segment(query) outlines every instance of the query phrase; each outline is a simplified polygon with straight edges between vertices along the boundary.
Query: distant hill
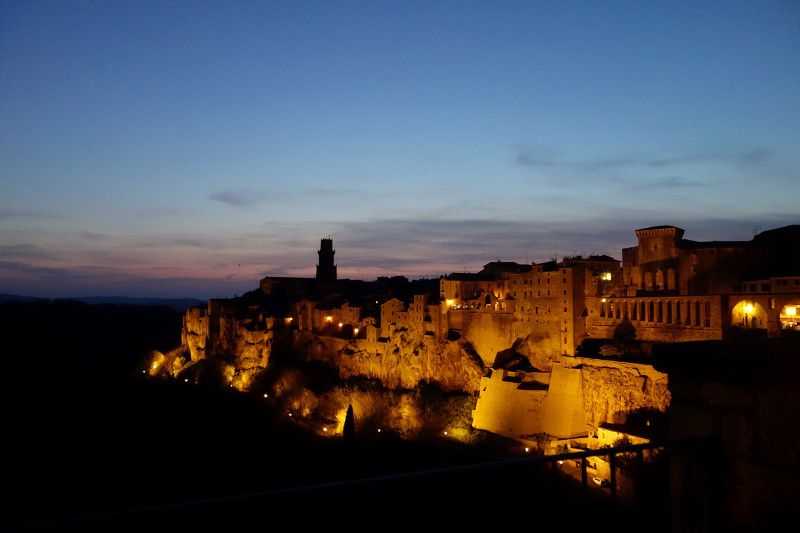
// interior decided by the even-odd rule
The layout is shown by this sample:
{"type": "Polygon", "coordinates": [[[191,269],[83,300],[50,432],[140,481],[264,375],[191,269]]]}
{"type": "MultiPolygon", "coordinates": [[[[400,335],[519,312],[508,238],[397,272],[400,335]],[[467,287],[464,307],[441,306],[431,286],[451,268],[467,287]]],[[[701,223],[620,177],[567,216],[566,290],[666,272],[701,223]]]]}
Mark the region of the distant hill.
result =
{"type": "Polygon", "coordinates": [[[0,303],[15,302],[24,302],[28,303],[35,302],[43,302],[48,300],[44,298],[40,298],[25,296],[9,294],[0,293],[0,303]]]}
{"type": "MultiPolygon", "coordinates": [[[[206,301],[192,298],[159,298],[137,297],[113,296],[95,296],[93,297],[80,297],[58,298],[60,300],[73,300],[93,305],[98,304],[130,305],[145,306],[167,306],[179,311],[183,311],[189,308],[205,303],[206,301]]],[[[13,302],[34,302],[49,301],[45,298],[38,298],[18,295],[4,294],[0,294],[0,303],[13,302]]]]}

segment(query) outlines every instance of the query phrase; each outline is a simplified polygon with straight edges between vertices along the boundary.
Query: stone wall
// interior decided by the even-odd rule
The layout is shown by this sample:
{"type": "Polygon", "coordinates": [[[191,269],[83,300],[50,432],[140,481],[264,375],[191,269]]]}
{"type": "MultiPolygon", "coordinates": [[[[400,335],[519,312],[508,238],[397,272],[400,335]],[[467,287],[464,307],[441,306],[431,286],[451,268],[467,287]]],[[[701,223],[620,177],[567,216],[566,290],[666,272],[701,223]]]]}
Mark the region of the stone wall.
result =
{"type": "Polygon", "coordinates": [[[482,377],[480,381],[480,395],[473,414],[472,424],[474,428],[481,429],[505,436],[518,437],[535,435],[543,432],[542,413],[542,405],[547,391],[546,387],[524,390],[519,388],[522,382],[508,379],[509,373],[502,370],[491,371],[490,376],[482,377]]]}
{"type": "Polygon", "coordinates": [[[448,328],[459,331],[465,339],[470,342],[486,367],[492,365],[497,353],[512,346],[515,338],[514,325],[514,315],[510,312],[487,310],[451,310],[448,314],[448,328]]]}
{"type": "Polygon", "coordinates": [[[543,433],[559,438],[584,436],[604,423],[624,423],[629,413],[641,409],[649,409],[664,412],[670,403],[670,395],[667,385],[667,376],[650,365],[579,358],[564,358],[571,366],[555,363],[547,379],[540,373],[518,373],[496,370],[488,377],[481,378],[480,394],[473,416],[473,426],[513,438],[543,433]]]}

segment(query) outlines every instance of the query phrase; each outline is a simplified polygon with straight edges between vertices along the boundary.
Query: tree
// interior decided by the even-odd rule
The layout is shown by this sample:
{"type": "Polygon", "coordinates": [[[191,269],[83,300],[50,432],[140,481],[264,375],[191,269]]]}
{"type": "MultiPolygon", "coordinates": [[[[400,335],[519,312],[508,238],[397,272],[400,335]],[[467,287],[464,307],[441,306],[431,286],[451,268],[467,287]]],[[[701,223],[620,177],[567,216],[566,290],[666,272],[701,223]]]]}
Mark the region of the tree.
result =
{"type": "Polygon", "coordinates": [[[636,338],[636,328],[629,320],[625,319],[618,324],[614,329],[613,334],[613,340],[624,345],[631,345],[636,338]]]}
{"type": "Polygon", "coordinates": [[[343,437],[345,442],[350,442],[354,439],[355,433],[355,422],[353,409],[351,404],[349,404],[344,423],[343,432],[343,437]]]}

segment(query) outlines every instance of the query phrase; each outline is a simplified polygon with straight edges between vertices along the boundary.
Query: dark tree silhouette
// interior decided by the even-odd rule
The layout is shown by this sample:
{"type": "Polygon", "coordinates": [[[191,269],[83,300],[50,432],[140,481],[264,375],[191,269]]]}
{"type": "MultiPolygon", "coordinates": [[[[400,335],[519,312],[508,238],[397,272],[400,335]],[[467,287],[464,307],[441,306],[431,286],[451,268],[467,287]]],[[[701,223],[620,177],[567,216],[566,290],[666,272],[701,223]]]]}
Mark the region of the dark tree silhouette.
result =
{"type": "Polygon", "coordinates": [[[634,325],[627,319],[618,323],[613,332],[613,339],[618,342],[629,344],[633,342],[636,338],[636,330],[634,325]]]}
{"type": "Polygon", "coordinates": [[[345,442],[350,442],[354,439],[355,433],[355,422],[353,409],[351,404],[350,404],[347,411],[343,429],[343,437],[345,442]]]}

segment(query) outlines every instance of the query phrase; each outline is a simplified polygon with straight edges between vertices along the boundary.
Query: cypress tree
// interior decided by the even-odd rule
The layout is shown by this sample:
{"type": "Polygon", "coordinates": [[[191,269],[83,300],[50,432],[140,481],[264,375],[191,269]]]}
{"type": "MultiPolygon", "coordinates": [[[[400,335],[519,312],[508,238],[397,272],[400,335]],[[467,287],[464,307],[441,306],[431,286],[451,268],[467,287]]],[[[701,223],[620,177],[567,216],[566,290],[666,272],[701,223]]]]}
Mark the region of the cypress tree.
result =
{"type": "Polygon", "coordinates": [[[350,442],[354,439],[355,433],[355,422],[353,409],[351,404],[350,404],[347,411],[343,429],[343,437],[345,442],[350,442]]]}

